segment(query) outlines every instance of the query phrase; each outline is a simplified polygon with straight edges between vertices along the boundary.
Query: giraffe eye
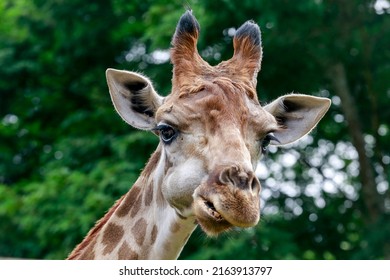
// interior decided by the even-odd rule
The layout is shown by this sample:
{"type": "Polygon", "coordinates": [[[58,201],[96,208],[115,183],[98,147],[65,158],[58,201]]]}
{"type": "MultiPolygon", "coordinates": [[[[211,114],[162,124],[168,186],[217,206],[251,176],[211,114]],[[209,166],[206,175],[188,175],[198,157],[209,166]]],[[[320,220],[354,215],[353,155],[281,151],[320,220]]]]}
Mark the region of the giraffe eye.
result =
{"type": "Polygon", "coordinates": [[[161,139],[165,144],[169,144],[177,137],[178,133],[178,131],[171,126],[166,124],[160,124],[154,129],[158,131],[161,139]]]}
{"type": "Polygon", "coordinates": [[[272,134],[274,133],[270,133],[266,135],[264,139],[263,139],[261,143],[261,147],[262,153],[265,153],[266,152],[269,145],[272,140],[278,142],[280,141],[272,134]]]}

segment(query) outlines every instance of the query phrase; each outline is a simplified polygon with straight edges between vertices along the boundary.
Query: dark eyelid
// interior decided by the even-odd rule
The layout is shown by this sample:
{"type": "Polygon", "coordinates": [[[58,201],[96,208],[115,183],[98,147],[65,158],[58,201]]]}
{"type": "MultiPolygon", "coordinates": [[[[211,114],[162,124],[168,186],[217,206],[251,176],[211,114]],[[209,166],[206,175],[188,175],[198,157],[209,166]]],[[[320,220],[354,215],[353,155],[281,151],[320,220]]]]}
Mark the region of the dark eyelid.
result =
{"type": "Polygon", "coordinates": [[[175,126],[169,123],[163,122],[161,122],[152,129],[154,131],[158,131],[164,128],[169,127],[175,128],[175,126]]]}
{"type": "Polygon", "coordinates": [[[151,130],[155,131],[158,131],[167,126],[170,126],[165,124],[164,124],[160,124],[158,125],[154,128],[151,130]]]}
{"type": "Polygon", "coordinates": [[[271,141],[272,140],[277,142],[280,143],[280,141],[276,138],[274,134],[273,135],[274,130],[267,132],[261,139],[260,137],[260,141],[262,141],[266,139],[271,141]]]}
{"type": "Polygon", "coordinates": [[[270,133],[268,133],[265,138],[268,138],[268,140],[272,140],[277,142],[280,143],[280,140],[279,142],[278,138],[275,137],[272,132],[270,133]]]}
{"type": "Polygon", "coordinates": [[[169,126],[176,129],[178,128],[178,125],[175,123],[169,120],[162,120],[164,121],[160,121],[156,126],[156,128],[160,128],[165,126],[169,126]]]}

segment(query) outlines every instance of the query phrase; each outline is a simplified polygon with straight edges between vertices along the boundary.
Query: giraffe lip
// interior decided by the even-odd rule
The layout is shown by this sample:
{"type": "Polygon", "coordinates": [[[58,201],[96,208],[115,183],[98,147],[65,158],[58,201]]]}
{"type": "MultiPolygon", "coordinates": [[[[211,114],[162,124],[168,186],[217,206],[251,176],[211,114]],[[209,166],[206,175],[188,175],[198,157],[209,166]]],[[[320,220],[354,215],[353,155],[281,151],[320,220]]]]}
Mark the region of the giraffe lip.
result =
{"type": "Polygon", "coordinates": [[[202,198],[204,203],[205,209],[206,207],[206,212],[213,218],[217,221],[223,221],[225,220],[221,214],[217,211],[213,203],[210,201],[204,198],[202,198]]]}
{"type": "Polygon", "coordinates": [[[211,198],[207,198],[204,196],[198,194],[196,197],[193,210],[196,217],[198,223],[206,234],[210,236],[215,236],[222,232],[226,231],[233,226],[223,215],[218,209],[218,205],[215,204],[211,198]]]}

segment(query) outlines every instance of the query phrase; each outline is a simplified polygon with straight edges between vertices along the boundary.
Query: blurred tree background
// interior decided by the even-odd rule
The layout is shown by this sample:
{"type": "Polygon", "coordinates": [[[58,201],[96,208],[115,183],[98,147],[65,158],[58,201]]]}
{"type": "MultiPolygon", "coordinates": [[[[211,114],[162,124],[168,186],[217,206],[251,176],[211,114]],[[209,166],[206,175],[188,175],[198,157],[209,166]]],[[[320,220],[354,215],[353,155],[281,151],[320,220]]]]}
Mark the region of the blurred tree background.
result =
{"type": "Polygon", "coordinates": [[[262,102],[268,102],[282,94],[293,91],[332,98],[333,103],[331,109],[315,130],[298,143],[285,148],[271,148],[269,154],[261,160],[257,173],[262,183],[262,219],[258,227],[245,230],[234,230],[215,239],[206,237],[199,229],[195,231],[180,258],[187,259],[390,259],[390,122],[390,3],[386,0],[221,0],[217,1],[195,0],[115,0],[99,1],[65,0],[0,0],[0,257],[62,259],[80,242],[90,228],[133,183],[157,144],[157,137],[134,129],[125,124],[115,112],[110,100],[104,72],[109,67],[139,71],[150,77],[161,95],[169,94],[172,65],[169,61],[169,46],[177,21],[188,5],[192,8],[201,25],[201,35],[198,47],[203,57],[213,65],[232,56],[232,37],[237,27],[250,18],[261,26],[264,56],[258,83],[258,94],[262,102]]]}

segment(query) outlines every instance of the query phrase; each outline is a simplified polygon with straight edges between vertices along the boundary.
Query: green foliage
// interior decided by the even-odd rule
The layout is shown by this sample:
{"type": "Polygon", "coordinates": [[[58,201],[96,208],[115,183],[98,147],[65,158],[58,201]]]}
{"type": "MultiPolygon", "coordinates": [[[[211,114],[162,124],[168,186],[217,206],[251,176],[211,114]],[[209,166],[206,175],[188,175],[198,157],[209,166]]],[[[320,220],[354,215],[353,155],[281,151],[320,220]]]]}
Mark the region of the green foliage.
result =
{"type": "Polygon", "coordinates": [[[42,179],[30,181],[24,180],[11,188],[5,185],[0,185],[0,193],[5,199],[5,203],[0,203],[0,223],[2,230],[0,234],[2,242],[1,254],[7,256],[30,258],[44,257],[50,259],[64,258],[89,230],[100,216],[123,194],[128,191],[129,187],[135,181],[142,166],[146,155],[151,153],[156,144],[156,136],[147,137],[143,133],[137,132],[132,134],[118,137],[74,138],[61,139],[52,152],[47,150],[46,158],[51,154],[54,159],[37,169],[42,179]],[[84,162],[79,161],[84,158],[84,162]]]}
{"type": "MultiPolygon", "coordinates": [[[[390,65],[390,22],[387,10],[375,8],[375,1],[337,1],[331,0],[279,1],[251,0],[193,1],[188,2],[201,23],[201,35],[198,47],[203,57],[213,65],[232,56],[232,31],[246,20],[254,19],[261,26],[264,55],[258,86],[259,97],[265,103],[284,93],[292,91],[330,97],[334,101],[331,110],[310,137],[287,149],[272,149],[259,166],[259,175],[263,188],[263,216],[259,227],[246,230],[233,230],[216,239],[206,238],[198,228],[182,253],[182,259],[381,259],[390,257],[390,197],[389,184],[390,170],[389,95],[390,65]],[[357,108],[367,156],[373,169],[376,186],[375,192],[381,211],[374,221],[367,213],[366,202],[369,198],[364,193],[356,150],[338,97],[330,82],[329,69],[336,63],[343,63],[347,73],[347,81],[357,108]]],[[[184,10],[183,1],[134,1],[114,0],[108,1],[52,0],[48,1],[0,0],[0,256],[27,258],[63,259],[114,202],[130,188],[159,140],[153,135],[131,129],[116,115],[109,97],[104,74],[108,67],[141,71],[150,77],[161,94],[169,94],[172,67],[167,59],[157,60],[153,54],[155,50],[166,52],[179,17],[184,10]]]]}

